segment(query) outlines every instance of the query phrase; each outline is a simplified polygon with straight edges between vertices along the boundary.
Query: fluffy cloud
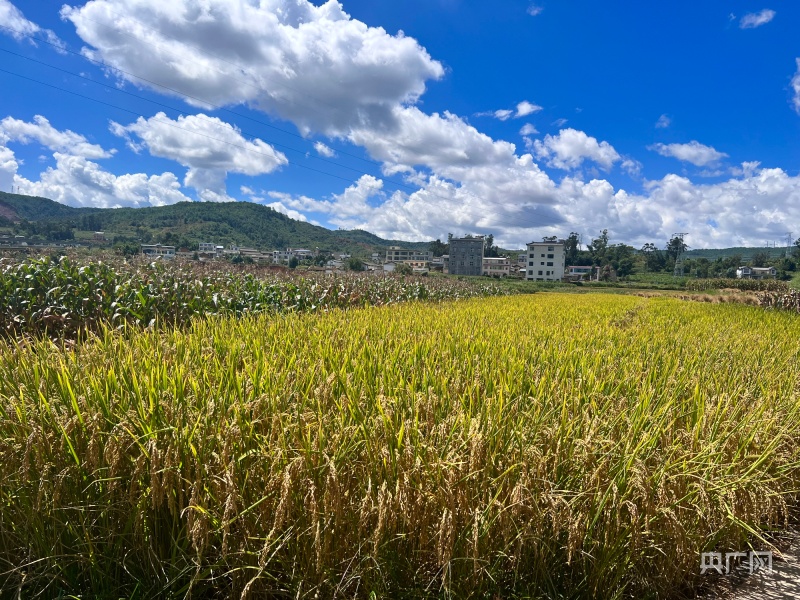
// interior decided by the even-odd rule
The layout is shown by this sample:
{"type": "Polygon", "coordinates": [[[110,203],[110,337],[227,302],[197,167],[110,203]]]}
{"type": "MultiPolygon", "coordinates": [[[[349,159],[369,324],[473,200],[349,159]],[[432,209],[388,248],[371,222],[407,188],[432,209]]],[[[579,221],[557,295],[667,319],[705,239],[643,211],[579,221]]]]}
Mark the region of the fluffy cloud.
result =
{"type": "Polygon", "coordinates": [[[530,4],[526,12],[530,15],[535,17],[542,13],[544,9],[542,6],[535,4],[530,4]]]}
{"type": "Polygon", "coordinates": [[[172,121],[162,112],[149,119],[140,118],[126,127],[114,122],[111,127],[113,133],[127,138],[134,149],[140,149],[139,144],[130,138],[131,133],[136,135],[152,155],[173,160],[188,168],[185,185],[195,188],[203,200],[228,200],[225,190],[225,180],[228,172],[240,173],[253,176],[272,172],[280,166],[289,163],[285,156],[260,139],[248,140],[243,137],[238,129],[219,119],[202,114],[179,117],[172,121]]]}
{"type": "MultiPolygon", "coordinates": [[[[336,0],[329,0],[318,7],[307,0],[265,0],[259,3],[234,0],[175,0],[168,2],[161,0],[94,0],[81,7],[64,7],[61,15],[75,25],[78,35],[94,49],[86,52],[111,65],[173,89],[221,105],[245,103],[295,123],[303,132],[318,131],[331,135],[343,134],[355,127],[386,125],[396,106],[415,102],[424,91],[427,80],[442,78],[445,70],[411,37],[389,34],[382,28],[368,26],[350,17],[336,0]]],[[[136,78],[135,85],[149,85],[136,78]]],[[[119,77],[128,78],[124,73],[114,71],[119,77]]]]}
{"type": "Polygon", "coordinates": [[[791,81],[793,92],[793,98],[792,100],[795,111],[800,115],[800,58],[797,58],[796,61],[797,66],[797,70],[794,76],[791,81]]]}
{"type": "Polygon", "coordinates": [[[181,186],[175,175],[169,172],[150,176],[142,173],[128,174],[117,176],[101,168],[98,164],[83,157],[68,155],[56,152],[54,156],[56,160],[56,167],[48,169],[40,175],[39,181],[30,181],[17,175],[13,183],[20,187],[20,193],[25,194],[46,197],[71,206],[114,207],[133,207],[158,206],[191,200],[180,191],[181,186]]]}
{"type": "Polygon", "coordinates": [[[476,113],[476,116],[490,116],[502,121],[508,120],[512,118],[521,118],[542,110],[542,107],[527,101],[523,101],[518,103],[515,109],[501,109],[492,111],[476,113]]]}
{"type": "MultiPolygon", "coordinates": [[[[3,32],[17,40],[21,40],[36,34],[43,35],[47,40],[58,48],[63,48],[63,43],[51,30],[43,29],[35,23],[26,19],[21,11],[8,0],[0,0],[0,24],[6,28],[1,30],[3,32]]],[[[36,44],[31,40],[34,45],[36,44]]]]}
{"type": "Polygon", "coordinates": [[[526,116],[542,110],[542,107],[534,104],[527,101],[522,101],[517,105],[516,112],[516,116],[517,118],[526,116]]]}
{"type": "Polygon", "coordinates": [[[292,219],[304,222],[308,222],[307,217],[303,213],[289,208],[282,203],[283,202],[276,202],[268,203],[264,204],[272,209],[285,215],[292,219]]]}
{"type": "Polygon", "coordinates": [[[61,131],[54,128],[46,118],[40,115],[36,115],[31,123],[9,117],[0,121],[0,129],[5,135],[8,141],[14,141],[26,144],[35,141],[51,150],[67,154],[95,159],[108,158],[114,154],[115,150],[106,151],[98,145],[89,143],[85,137],[69,130],[61,131]]]}
{"type": "Polygon", "coordinates": [[[337,156],[333,149],[321,142],[317,141],[314,145],[314,149],[319,155],[328,158],[332,158],[337,156]]]}
{"type": "Polygon", "coordinates": [[[642,163],[636,160],[629,157],[626,157],[622,162],[620,166],[627,173],[632,177],[640,177],[643,166],[642,163]]]}
{"type": "Polygon", "coordinates": [[[293,210],[326,214],[328,221],[341,227],[367,229],[390,239],[420,240],[445,237],[449,233],[494,233],[497,240],[512,245],[531,235],[531,228],[552,227],[565,220],[552,205],[557,201],[558,192],[556,184],[534,164],[529,154],[516,159],[505,170],[489,165],[474,167],[470,177],[459,183],[433,175],[422,183],[422,189],[412,193],[396,192],[387,197],[383,182],[371,176],[364,176],[354,185],[329,200],[320,201],[303,196],[293,196],[282,193],[269,193],[272,198],[293,210]]]}
{"type": "Polygon", "coordinates": [[[739,27],[742,29],[747,29],[756,28],[768,23],[775,17],[776,13],[774,10],[768,9],[764,9],[757,13],[749,13],[743,16],[740,20],[739,27]]]}
{"type": "Polygon", "coordinates": [[[558,135],[554,136],[549,134],[545,136],[544,140],[535,140],[533,147],[537,157],[547,161],[548,165],[565,170],[579,168],[587,158],[607,170],[622,158],[613,147],[606,141],[599,142],[596,138],[589,136],[584,132],[569,128],[560,131],[558,135]]]}
{"type": "Polygon", "coordinates": [[[466,167],[475,167],[489,164],[504,165],[514,159],[515,145],[508,142],[496,141],[479,131],[454,114],[446,112],[442,115],[435,113],[427,115],[415,107],[397,107],[393,114],[394,127],[383,129],[360,129],[352,131],[349,138],[354,144],[365,147],[373,157],[386,163],[385,170],[388,174],[403,171],[411,172],[416,165],[423,165],[452,177],[466,167]]]}
{"type": "Polygon", "coordinates": [[[655,125],[656,129],[664,129],[669,127],[671,123],[671,119],[665,114],[662,114],[657,121],[655,125]]]}
{"type": "MultiPolygon", "coordinates": [[[[0,146],[0,190],[5,191],[11,191],[11,187],[14,183],[14,178],[17,172],[18,166],[14,153],[9,149],[1,145],[0,146]]],[[[0,138],[0,142],[2,142],[2,138],[0,138]]]]}
{"type": "Polygon", "coordinates": [[[522,136],[526,136],[535,135],[539,133],[537,129],[532,124],[528,123],[521,128],[519,134],[522,136]]]}
{"type": "MultiPolygon", "coordinates": [[[[666,240],[674,230],[694,231],[699,241],[689,241],[695,247],[760,242],[763,229],[784,228],[797,218],[799,182],[782,171],[743,167],[741,178],[711,185],[697,185],[674,174],[652,183],[639,195],[616,189],[606,180],[567,176],[556,183],[535,163],[532,154],[519,154],[514,144],[487,136],[450,112],[427,114],[416,105],[428,82],[443,77],[444,69],[415,40],[352,20],[335,0],[316,6],[307,0],[262,0],[258,3],[235,0],[135,0],[93,0],[78,8],[63,8],[62,15],[74,23],[91,56],[174,89],[220,105],[244,104],[294,123],[303,132],[347,140],[366,149],[370,156],[383,162],[384,174],[401,173],[421,188],[414,193],[391,192],[388,181],[367,175],[340,193],[323,199],[272,193],[258,200],[295,217],[324,213],[326,222],[346,227],[362,227],[388,238],[415,240],[444,237],[448,233],[494,233],[498,243],[515,248],[535,237],[581,231],[589,235],[607,226],[614,241],[640,242],[666,240]]],[[[640,168],[635,160],[620,156],[611,145],[572,128],[531,142],[529,149],[553,167],[570,170],[590,161],[607,170],[618,163],[630,174],[640,168]]],[[[179,161],[189,169],[185,184],[202,189],[201,198],[223,197],[225,176],[231,165],[230,148],[223,149],[224,160],[195,156],[193,145],[146,138],[156,127],[148,120],[143,131],[127,130],[132,142],[179,161]]],[[[725,155],[696,143],[658,147],[690,163],[715,154],[708,165],[725,155]]],[[[99,182],[104,178],[85,158],[72,164],[63,157],[55,171],[61,174],[91,172],[99,182]]],[[[492,113],[503,121],[532,114],[540,108],[527,101],[492,113]]],[[[182,196],[176,176],[164,173],[162,185],[152,184],[155,189],[171,189],[182,196]]],[[[96,202],[110,202],[108,193],[97,196],[96,202]]],[[[67,177],[64,185],[78,185],[67,177]]]]}
{"type": "Polygon", "coordinates": [[[648,149],[654,151],[663,156],[676,158],[681,161],[688,162],[696,166],[706,166],[715,163],[729,155],[718,151],[711,146],[707,146],[693,140],[692,142],[681,144],[677,143],[669,144],[658,143],[648,147],[648,149]]]}

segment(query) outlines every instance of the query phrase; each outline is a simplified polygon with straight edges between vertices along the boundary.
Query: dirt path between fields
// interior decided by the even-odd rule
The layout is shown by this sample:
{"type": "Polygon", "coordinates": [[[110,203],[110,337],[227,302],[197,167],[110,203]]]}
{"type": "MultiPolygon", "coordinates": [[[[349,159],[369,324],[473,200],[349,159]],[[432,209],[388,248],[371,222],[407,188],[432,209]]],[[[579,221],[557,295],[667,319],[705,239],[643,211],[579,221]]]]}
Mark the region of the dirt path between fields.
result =
{"type": "Polygon", "coordinates": [[[758,571],[738,581],[732,581],[727,587],[728,591],[721,591],[706,598],[724,600],[795,600],[800,599],[800,535],[795,534],[792,541],[784,551],[773,556],[773,572],[758,571]]]}

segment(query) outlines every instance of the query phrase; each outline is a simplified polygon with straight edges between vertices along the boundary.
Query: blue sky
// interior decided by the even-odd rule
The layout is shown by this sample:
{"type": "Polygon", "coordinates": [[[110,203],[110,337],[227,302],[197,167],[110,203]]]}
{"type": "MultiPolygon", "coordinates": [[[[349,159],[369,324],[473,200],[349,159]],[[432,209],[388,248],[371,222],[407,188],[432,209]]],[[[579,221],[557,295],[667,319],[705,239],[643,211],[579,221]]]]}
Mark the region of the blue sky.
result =
{"type": "Polygon", "coordinates": [[[613,242],[664,244],[674,231],[688,232],[687,241],[694,248],[762,244],[800,236],[800,43],[795,33],[800,20],[800,6],[790,2],[667,3],[564,1],[559,2],[411,0],[402,3],[349,1],[316,4],[303,0],[100,0],[71,4],[0,0],[0,189],[45,196],[75,206],[152,206],[185,200],[258,202],[325,227],[362,228],[395,239],[424,240],[466,233],[492,233],[507,248],[544,236],[580,232],[586,241],[607,227],[613,242]]]}

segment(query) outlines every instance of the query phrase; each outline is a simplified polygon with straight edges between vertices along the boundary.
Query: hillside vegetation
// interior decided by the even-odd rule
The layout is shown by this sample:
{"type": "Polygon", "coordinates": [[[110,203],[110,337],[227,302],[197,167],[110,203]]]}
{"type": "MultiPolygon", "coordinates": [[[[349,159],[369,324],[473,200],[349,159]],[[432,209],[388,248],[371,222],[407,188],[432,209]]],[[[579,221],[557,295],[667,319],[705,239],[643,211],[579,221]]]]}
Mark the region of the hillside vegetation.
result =
{"type": "Polygon", "coordinates": [[[47,239],[68,240],[61,233],[66,228],[71,230],[75,239],[90,237],[93,231],[104,231],[108,240],[124,242],[162,243],[196,249],[199,242],[212,242],[227,246],[233,244],[243,247],[273,249],[289,247],[364,254],[394,245],[412,248],[427,248],[427,242],[411,243],[384,239],[365,231],[335,231],[293,219],[268,207],[250,202],[215,203],[201,202],[184,202],[162,207],[102,209],[90,208],[72,208],[48,199],[17,195],[0,192],[0,217],[6,219],[0,226],[10,227],[9,221],[23,221],[30,224],[18,227],[18,232],[47,239]],[[58,237],[47,236],[52,231],[60,232],[58,237]]]}

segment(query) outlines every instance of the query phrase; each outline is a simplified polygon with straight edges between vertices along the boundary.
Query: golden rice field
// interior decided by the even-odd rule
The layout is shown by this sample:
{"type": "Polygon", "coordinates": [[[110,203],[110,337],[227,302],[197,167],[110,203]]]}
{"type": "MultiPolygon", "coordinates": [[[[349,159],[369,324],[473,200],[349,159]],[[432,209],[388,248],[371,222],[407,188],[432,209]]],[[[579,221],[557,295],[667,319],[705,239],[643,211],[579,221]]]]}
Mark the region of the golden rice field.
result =
{"type": "Polygon", "coordinates": [[[326,313],[209,318],[177,331],[112,331],[63,349],[50,342],[1,342],[0,351],[0,596],[108,598],[468,598],[673,598],[701,584],[700,553],[764,548],[757,532],[783,528],[794,514],[800,481],[800,318],[746,306],[615,295],[540,294],[434,304],[415,303],[326,313]]]}

